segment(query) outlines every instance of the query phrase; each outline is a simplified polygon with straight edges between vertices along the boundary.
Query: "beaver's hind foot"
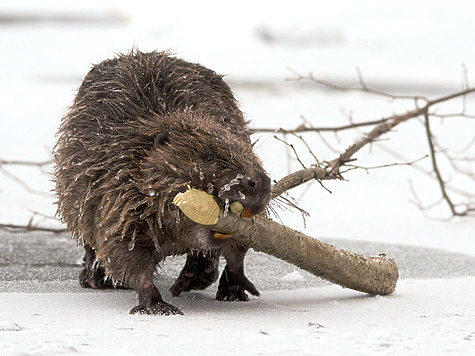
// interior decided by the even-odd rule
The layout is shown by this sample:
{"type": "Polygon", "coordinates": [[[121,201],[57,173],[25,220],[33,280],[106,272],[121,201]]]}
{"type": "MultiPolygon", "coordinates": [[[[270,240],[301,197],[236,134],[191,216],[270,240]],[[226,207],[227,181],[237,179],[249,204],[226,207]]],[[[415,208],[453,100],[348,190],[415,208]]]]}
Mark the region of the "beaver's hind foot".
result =
{"type": "Polygon", "coordinates": [[[219,257],[205,257],[201,251],[197,254],[188,254],[186,262],[176,281],[170,289],[173,296],[179,296],[183,291],[198,290],[205,289],[217,280],[219,273],[218,269],[219,261],[219,257]]]}
{"type": "Polygon", "coordinates": [[[183,315],[183,312],[178,308],[164,301],[161,296],[157,288],[153,284],[153,283],[150,279],[144,283],[142,287],[139,291],[139,300],[140,304],[130,310],[129,314],[136,314],[159,315],[183,315]]]}

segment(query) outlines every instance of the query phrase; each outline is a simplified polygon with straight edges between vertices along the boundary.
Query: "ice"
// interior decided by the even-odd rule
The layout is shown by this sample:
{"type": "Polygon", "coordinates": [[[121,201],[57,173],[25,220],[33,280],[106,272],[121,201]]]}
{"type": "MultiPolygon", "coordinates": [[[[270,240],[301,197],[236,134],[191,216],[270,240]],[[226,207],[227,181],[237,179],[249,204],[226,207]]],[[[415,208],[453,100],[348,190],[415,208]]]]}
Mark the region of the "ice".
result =
{"type": "MultiPolygon", "coordinates": [[[[223,2],[189,3],[185,10],[179,2],[138,3],[82,1],[74,3],[3,0],[0,12],[18,14],[20,19],[45,14],[54,22],[1,23],[0,40],[7,55],[0,56],[0,159],[20,159],[42,161],[49,158],[57,129],[90,65],[121,52],[128,52],[134,44],[143,51],[170,49],[180,57],[198,62],[226,76],[251,127],[294,128],[302,124],[301,115],[319,127],[348,123],[348,112],[354,121],[371,120],[413,109],[414,102],[378,100],[355,92],[347,93],[310,89],[313,85],[284,80],[295,77],[288,68],[339,82],[357,83],[354,67],[359,66],[368,85],[395,92],[424,94],[432,98],[460,90],[461,63],[465,63],[472,83],[475,63],[473,20],[474,2],[456,0],[442,4],[402,0],[395,4],[372,0],[354,5],[354,1],[277,3],[243,1],[232,9],[233,16],[223,16],[223,2]],[[118,14],[127,20],[112,25],[54,21],[54,17],[70,13],[88,16],[118,14]]],[[[350,354],[448,354],[475,355],[475,278],[471,277],[439,279],[401,279],[393,296],[375,298],[335,286],[282,290],[261,290],[261,296],[246,303],[219,303],[214,300],[214,290],[194,291],[173,299],[164,284],[160,289],[165,299],[182,308],[186,316],[168,317],[129,316],[128,311],[137,298],[133,290],[85,291],[78,287],[75,293],[50,292],[24,293],[15,289],[24,282],[13,277],[8,289],[0,291],[0,348],[2,355],[107,354],[121,355],[166,353],[187,354],[316,354],[339,355],[350,354]]],[[[410,167],[397,167],[367,172],[349,171],[345,181],[324,182],[334,194],[330,194],[315,183],[289,192],[310,215],[305,234],[421,246],[475,255],[474,221],[463,217],[444,222],[448,212],[443,209],[432,219],[425,218],[413,201],[408,179],[427,204],[440,196],[437,183],[410,167]]],[[[33,195],[0,173],[0,223],[26,224],[33,210],[55,215],[54,196],[33,195]]],[[[421,136],[419,122],[402,126],[358,155],[358,164],[389,163],[395,161],[382,150],[383,144],[414,159],[427,154],[427,144],[421,136]]],[[[300,167],[293,159],[287,160],[286,148],[266,134],[254,134],[253,141],[259,138],[255,150],[270,176],[277,180],[300,167]]],[[[473,136],[473,123],[467,119],[456,128],[457,118],[436,122],[448,144],[462,150],[466,145],[460,137],[473,136]]],[[[49,192],[53,187],[50,177],[37,170],[6,167],[26,179],[34,189],[49,192]]],[[[304,230],[298,212],[278,212],[284,224],[299,230],[304,230]]],[[[345,146],[367,130],[362,127],[360,132],[325,136],[345,146]]],[[[320,159],[331,159],[339,155],[320,143],[314,151],[320,159]]],[[[473,96],[467,97],[467,111],[473,114],[474,105],[473,96]]],[[[294,271],[282,277],[298,281],[300,272],[294,271]]],[[[473,179],[461,187],[473,193],[473,179]]],[[[317,143],[320,137],[307,135],[308,142],[317,143]]],[[[430,169],[430,161],[419,162],[423,169],[430,169]]],[[[225,187],[231,191],[232,180],[225,187]]]]}
{"type": "Polygon", "coordinates": [[[240,184],[240,179],[241,181],[244,177],[243,175],[239,174],[237,174],[235,178],[231,179],[229,183],[227,184],[225,184],[221,187],[219,193],[218,191],[218,196],[221,197],[223,193],[230,190],[232,186],[240,184]]]}
{"type": "MultiPolygon", "coordinates": [[[[452,353],[466,355],[473,355],[474,347],[475,303],[472,297],[475,292],[475,277],[454,279],[404,280],[399,283],[397,295],[375,298],[337,286],[320,287],[292,290],[263,291],[260,298],[252,297],[248,303],[220,303],[214,300],[214,294],[210,291],[193,292],[171,300],[185,311],[185,316],[168,317],[132,316],[127,313],[135,296],[135,291],[96,292],[92,293],[0,293],[0,304],[9,307],[0,309],[0,324],[15,331],[0,330],[0,346],[3,355],[30,354],[66,354],[75,348],[77,354],[110,353],[121,355],[164,352],[173,344],[175,353],[206,355],[218,353],[233,354],[236,349],[245,354],[255,354],[258,349],[270,354],[314,354],[315,350],[324,350],[323,354],[333,355],[340,354],[439,354],[452,353]],[[455,305],[463,305],[466,312],[461,315],[445,312],[455,305]],[[196,349],[203,341],[207,347],[196,349]]],[[[168,293],[163,293],[168,301],[171,297],[168,293]]]]}
{"type": "Polygon", "coordinates": [[[225,203],[223,211],[223,215],[226,216],[227,216],[229,210],[230,202],[228,198],[226,198],[225,201],[225,203]]]}
{"type": "Polygon", "coordinates": [[[22,329],[18,324],[13,322],[3,321],[0,320],[0,332],[9,331],[19,331],[22,329]]]}
{"type": "Polygon", "coordinates": [[[304,280],[304,278],[300,272],[296,270],[292,272],[287,274],[282,277],[282,281],[291,282],[304,280]]]}
{"type": "Polygon", "coordinates": [[[212,183],[208,183],[207,186],[207,193],[211,195],[212,193],[213,195],[214,189],[214,185],[212,183]]]}

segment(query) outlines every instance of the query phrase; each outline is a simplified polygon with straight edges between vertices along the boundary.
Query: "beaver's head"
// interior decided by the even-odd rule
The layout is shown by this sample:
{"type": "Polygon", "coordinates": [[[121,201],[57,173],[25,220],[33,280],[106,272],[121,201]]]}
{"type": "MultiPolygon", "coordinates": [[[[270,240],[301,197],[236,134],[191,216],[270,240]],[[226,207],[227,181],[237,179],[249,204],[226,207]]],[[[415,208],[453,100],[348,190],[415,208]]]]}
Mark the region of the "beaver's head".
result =
{"type": "Polygon", "coordinates": [[[179,113],[165,118],[157,116],[151,137],[151,144],[146,156],[146,174],[148,179],[144,182],[149,190],[167,190],[171,195],[178,191],[184,191],[187,185],[193,188],[203,190],[213,195],[226,211],[234,201],[241,202],[244,208],[242,217],[250,217],[264,210],[270,200],[271,182],[263,168],[260,159],[254,154],[252,145],[247,135],[242,130],[237,133],[232,132],[227,128],[212,118],[186,113],[179,113]]]}

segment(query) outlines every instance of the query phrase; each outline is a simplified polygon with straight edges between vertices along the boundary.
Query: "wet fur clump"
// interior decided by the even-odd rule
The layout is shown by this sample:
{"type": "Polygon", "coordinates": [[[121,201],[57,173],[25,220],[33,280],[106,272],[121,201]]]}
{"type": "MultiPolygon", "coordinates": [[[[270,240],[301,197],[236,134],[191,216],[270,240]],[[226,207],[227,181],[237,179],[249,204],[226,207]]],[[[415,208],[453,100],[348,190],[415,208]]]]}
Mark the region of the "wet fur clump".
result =
{"type": "Polygon", "coordinates": [[[153,283],[153,274],[159,262],[169,255],[188,254],[185,266],[171,289],[174,297],[187,290],[205,288],[218,278],[218,256],[224,256],[227,263],[218,287],[217,300],[248,300],[246,291],[258,296],[258,291],[244,275],[243,260],[248,248],[231,240],[215,240],[212,231],[187,219],[171,202],[177,193],[185,191],[187,186],[212,193],[225,209],[234,201],[240,201],[251,213],[261,213],[270,199],[270,182],[259,159],[253,152],[246,123],[230,89],[219,75],[201,65],[190,63],[161,52],[145,53],[134,51],[97,64],[86,76],[70,109],[62,121],[57,144],[54,151],[56,192],[58,197],[58,214],[86,250],[85,263],[80,278],[81,286],[96,288],[107,285],[108,279],[116,285],[136,289],[140,302],[130,313],[165,314],[181,314],[180,310],[164,301],[153,283]]]}

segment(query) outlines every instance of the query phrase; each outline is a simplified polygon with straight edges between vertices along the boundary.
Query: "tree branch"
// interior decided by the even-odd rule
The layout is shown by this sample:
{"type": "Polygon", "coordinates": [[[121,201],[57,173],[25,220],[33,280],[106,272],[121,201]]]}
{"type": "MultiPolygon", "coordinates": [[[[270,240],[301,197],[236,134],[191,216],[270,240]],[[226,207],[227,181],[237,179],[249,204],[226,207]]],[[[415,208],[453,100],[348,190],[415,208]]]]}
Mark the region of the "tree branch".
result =
{"type": "Polygon", "coordinates": [[[49,232],[58,233],[62,233],[66,232],[66,229],[62,228],[51,228],[36,226],[28,224],[27,225],[7,224],[0,224],[0,229],[4,229],[15,232],[25,232],[38,231],[49,232]]]}
{"type": "Polygon", "coordinates": [[[448,205],[451,211],[453,216],[466,216],[469,209],[468,206],[465,211],[459,212],[455,209],[455,206],[451,199],[447,193],[444,181],[440,172],[436,158],[436,155],[430,127],[428,110],[424,114],[424,122],[426,133],[430,154],[433,170],[437,178],[439,185],[443,198],[448,205]]]}
{"type": "Polygon", "coordinates": [[[344,164],[353,160],[354,154],[369,143],[373,142],[384,134],[389,132],[396,126],[404,122],[416,117],[428,115],[431,107],[437,104],[451,100],[455,98],[462,97],[475,92],[475,88],[471,88],[431,100],[427,100],[427,102],[424,106],[400,115],[394,115],[383,119],[370,131],[360,138],[357,142],[350,146],[338,157],[329,162],[326,166],[319,166],[314,168],[304,169],[293,173],[283,178],[274,185],[272,195],[274,197],[278,196],[287,190],[293,188],[310,180],[315,179],[321,180],[336,179],[341,179],[340,169],[344,164]]]}

